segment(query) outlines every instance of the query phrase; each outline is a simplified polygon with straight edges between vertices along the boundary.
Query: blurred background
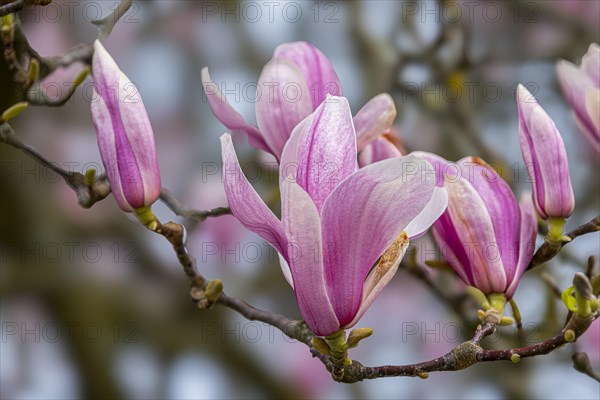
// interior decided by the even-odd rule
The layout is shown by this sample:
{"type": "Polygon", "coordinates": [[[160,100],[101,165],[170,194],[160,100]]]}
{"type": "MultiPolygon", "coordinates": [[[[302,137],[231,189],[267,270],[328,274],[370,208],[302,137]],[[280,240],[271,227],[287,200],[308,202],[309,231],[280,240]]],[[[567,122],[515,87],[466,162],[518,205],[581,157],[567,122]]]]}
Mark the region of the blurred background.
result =
{"type": "MultiPolygon", "coordinates": [[[[394,129],[404,149],[432,151],[452,160],[475,154],[496,165],[518,195],[531,189],[518,144],[515,92],[518,83],[526,84],[555,122],[566,143],[577,207],[567,226],[568,230],[592,219],[600,211],[599,163],[577,126],[558,86],[555,65],[560,58],[579,63],[591,43],[600,41],[600,1],[557,1],[201,1],[136,1],[105,42],[105,46],[140,91],[154,129],[163,185],[189,206],[202,209],[226,205],[221,179],[219,136],[226,130],[212,115],[201,86],[200,70],[205,65],[235,108],[253,124],[256,81],[278,43],[301,40],[314,44],[330,58],[354,113],[371,97],[385,91],[394,97],[399,115],[394,129]]],[[[349,385],[334,383],[320,362],[312,358],[306,347],[264,324],[247,321],[226,308],[199,311],[189,299],[189,285],[167,241],[148,232],[119,209],[111,195],[88,210],[79,208],[75,194],[59,177],[7,145],[0,145],[0,316],[2,340],[0,344],[0,396],[7,399],[58,398],[386,398],[489,399],[514,398],[599,399],[600,384],[572,369],[572,351],[587,351],[596,370],[600,369],[600,328],[599,321],[576,343],[545,356],[523,360],[517,365],[504,362],[481,364],[460,372],[432,373],[428,379],[389,378],[349,385]]],[[[403,267],[358,325],[374,327],[374,334],[350,355],[366,365],[414,363],[442,355],[473,333],[476,307],[461,296],[463,287],[451,273],[425,268],[423,261],[440,257],[429,235],[412,244],[415,266],[403,267]],[[443,292],[435,293],[418,277],[425,271],[443,292]]],[[[208,279],[222,278],[227,292],[258,307],[300,318],[293,293],[281,275],[275,251],[228,216],[196,224],[176,217],[161,203],[153,207],[161,221],[175,220],[187,226],[189,251],[198,258],[199,269],[208,279]]],[[[89,77],[62,108],[31,107],[11,123],[19,136],[59,166],[83,173],[90,168],[103,171],[90,114],[91,81],[89,77]]],[[[530,344],[556,334],[567,312],[543,276],[552,278],[561,291],[569,286],[574,272],[584,270],[588,255],[600,255],[599,235],[582,236],[553,261],[525,275],[516,294],[526,329],[523,335],[508,327],[484,342],[486,346],[500,348],[530,344]]],[[[93,41],[97,31],[90,21],[110,14],[117,1],[55,1],[48,6],[23,9],[19,14],[27,40],[43,56],[59,55],[78,43],[93,41]]],[[[275,161],[238,140],[235,147],[255,187],[268,201],[278,193],[275,161]]],[[[59,99],[77,74],[67,69],[44,80],[45,95],[59,99]]],[[[3,102],[9,97],[1,77],[3,102]]]]}

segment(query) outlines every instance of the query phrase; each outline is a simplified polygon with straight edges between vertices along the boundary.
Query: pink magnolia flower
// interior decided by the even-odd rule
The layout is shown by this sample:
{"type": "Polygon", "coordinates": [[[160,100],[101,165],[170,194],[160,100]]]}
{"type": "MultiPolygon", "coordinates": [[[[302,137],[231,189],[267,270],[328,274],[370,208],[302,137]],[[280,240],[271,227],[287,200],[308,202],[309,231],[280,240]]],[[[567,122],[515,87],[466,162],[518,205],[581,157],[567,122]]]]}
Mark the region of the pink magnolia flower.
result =
{"type": "Polygon", "coordinates": [[[113,194],[120,208],[127,212],[153,204],[159,197],[161,186],[160,173],[156,155],[153,132],[143,102],[137,90],[131,91],[133,83],[126,77],[100,42],[96,40],[94,44],[94,53],[92,65],[94,84],[94,99],[91,104],[92,117],[97,133],[97,138],[101,156],[113,194]]]}
{"type": "Polygon", "coordinates": [[[245,227],[257,233],[278,251],[284,275],[294,290],[301,314],[309,327],[315,334],[325,336],[354,325],[393,276],[408,244],[408,238],[427,229],[446,207],[446,196],[438,196],[435,204],[429,204],[436,192],[435,177],[422,172],[432,166],[425,161],[411,156],[389,159],[358,170],[356,156],[357,138],[348,102],[345,98],[330,96],[295,128],[281,155],[280,184],[282,204],[281,219],[277,218],[260,198],[241,171],[230,135],[226,134],[221,137],[223,155],[225,191],[233,213],[245,227]],[[385,252],[388,258],[372,270],[372,267],[385,252]],[[321,173],[327,165],[335,165],[325,174],[321,173]]]}
{"type": "MultiPolygon", "coordinates": [[[[213,113],[228,129],[235,133],[240,132],[246,134],[252,147],[271,153],[280,161],[282,152],[295,126],[318,107],[328,95],[341,96],[341,85],[332,65],[325,55],[309,43],[303,42],[284,43],[277,47],[270,62],[265,65],[259,78],[257,89],[256,114],[258,128],[246,122],[242,116],[228,103],[225,96],[211,79],[207,67],[203,68],[202,73],[203,86],[213,113]]],[[[372,99],[356,114],[354,121],[357,137],[358,151],[362,150],[370,141],[387,131],[391,126],[396,116],[396,109],[392,98],[387,94],[380,94],[372,99]]]]}
{"type": "Polygon", "coordinates": [[[444,162],[437,156],[431,154],[429,159],[437,159],[436,171],[445,171],[445,175],[438,176],[438,183],[442,183],[448,192],[448,208],[433,226],[434,238],[442,253],[452,268],[466,284],[477,288],[486,294],[497,293],[504,293],[508,299],[512,298],[521,277],[533,256],[537,231],[537,222],[529,196],[523,196],[520,206],[509,186],[492,168],[479,158],[467,157],[455,163],[444,162]]]}
{"type": "Polygon", "coordinates": [[[585,136],[592,146],[596,153],[600,154],[600,46],[594,43],[590,45],[588,52],[584,55],[580,66],[578,67],[568,61],[564,60],[559,61],[557,65],[557,69],[559,81],[566,99],[573,109],[578,127],[585,136]]]}
{"type": "Polygon", "coordinates": [[[553,121],[524,86],[519,85],[517,93],[517,102],[519,118],[519,132],[522,154],[532,183],[534,204],[539,216],[544,219],[553,218],[567,218],[573,213],[575,202],[570,178],[568,161],[564,144],[560,134],[553,121]]]}

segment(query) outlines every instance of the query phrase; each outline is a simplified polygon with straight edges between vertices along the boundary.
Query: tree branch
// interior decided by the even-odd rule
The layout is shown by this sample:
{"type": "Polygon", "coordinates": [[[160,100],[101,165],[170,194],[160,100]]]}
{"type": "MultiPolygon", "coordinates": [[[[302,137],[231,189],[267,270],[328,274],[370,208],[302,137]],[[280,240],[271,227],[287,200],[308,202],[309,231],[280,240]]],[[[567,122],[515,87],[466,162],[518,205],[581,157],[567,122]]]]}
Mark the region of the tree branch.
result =
{"type": "Polygon", "coordinates": [[[21,10],[26,7],[33,5],[40,6],[44,6],[49,4],[52,0],[15,0],[7,2],[3,1],[3,4],[0,5],[0,17],[13,13],[17,12],[21,10]]]}
{"type": "Polygon", "coordinates": [[[200,210],[189,207],[183,204],[173,196],[173,194],[167,189],[163,187],[160,194],[160,198],[176,215],[198,221],[202,222],[203,221],[210,217],[215,217],[232,214],[230,208],[226,207],[219,207],[209,210],[200,210]]]}
{"type": "Polygon", "coordinates": [[[90,208],[97,202],[108,196],[111,192],[109,183],[105,175],[90,179],[78,172],[64,170],[48,160],[33,147],[23,142],[16,134],[12,128],[7,122],[0,125],[0,142],[7,144],[20,150],[43,166],[53,171],[62,177],[67,184],[74,190],[77,196],[79,204],[84,208],[90,208]]]}
{"type": "Polygon", "coordinates": [[[590,233],[596,232],[600,230],[600,215],[598,215],[589,222],[574,229],[566,234],[572,241],[566,242],[555,243],[546,240],[542,246],[538,249],[528,267],[529,270],[548,261],[556,256],[564,246],[573,241],[577,237],[590,233]]]}

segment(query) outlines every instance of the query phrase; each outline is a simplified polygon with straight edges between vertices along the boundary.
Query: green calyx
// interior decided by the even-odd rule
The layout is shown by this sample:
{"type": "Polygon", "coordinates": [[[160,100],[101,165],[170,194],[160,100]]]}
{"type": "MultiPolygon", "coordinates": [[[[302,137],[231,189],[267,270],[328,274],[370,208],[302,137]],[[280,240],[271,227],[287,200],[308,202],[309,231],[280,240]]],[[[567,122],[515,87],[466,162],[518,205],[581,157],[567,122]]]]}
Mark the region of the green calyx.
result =
{"type": "Polygon", "coordinates": [[[564,226],[566,221],[564,218],[548,218],[547,222],[548,230],[546,239],[551,242],[557,244],[565,242],[570,242],[571,238],[563,234],[564,230],[564,226]]]}
{"type": "Polygon", "coordinates": [[[347,337],[345,330],[341,329],[331,335],[324,337],[312,337],[311,342],[312,346],[320,353],[328,356],[334,365],[332,372],[334,379],[339,380],[343,378],[344,368],[352,364],[352,360],[348,356],[348,350],[357,346],[360,341],[372,335],[373,331],[372,328],[358,328],[352,330],[347,337]]]}
{"type": "Polygon", "coordinates": [[[134,212],[139,221],[147,228],[152,231],[156,232],[160,224],[160,223],[154,214],[153,214],[150,206],[146,207],[141,207],[134,210],[134,212]]]}
{"type": "Polygon", "coordinates": [[[473,287],[468,287],[468,293],[481,305],[481,309],[477,311],[477,315],[482,322],[490,322],[496,325],[506,326],[514,324],[515,320],[511,317],[507,317],[502,315],[507,302],[505,293],[491,293],[486,296],[485,294],[478,289],[473,287]]]}
{"type": "Polygon", "coordinates": [[[503,316],[503,312],[507,301],[507,299],[504,293],[493,293],[486,295],[478,289],[474,287],[467,287],[467,293],[473,297],[481,307],[478,311],[478,317],[483,322],[489,322],[498,325],[505,326],[514,324],[515,320],[511,317],[503,316]]]}

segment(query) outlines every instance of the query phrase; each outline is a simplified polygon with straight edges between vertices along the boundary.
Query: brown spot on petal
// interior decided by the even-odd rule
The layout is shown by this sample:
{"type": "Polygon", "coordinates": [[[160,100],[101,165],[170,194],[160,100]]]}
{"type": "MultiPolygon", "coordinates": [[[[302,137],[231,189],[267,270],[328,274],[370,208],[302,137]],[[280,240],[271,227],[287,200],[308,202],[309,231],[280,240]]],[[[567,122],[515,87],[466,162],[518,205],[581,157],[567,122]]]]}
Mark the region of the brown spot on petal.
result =
{"type": "Polygon", "coordinates": [[[389,248],[384,252],[372,273],[371,284],[367,291],[368,294],[377,284],[381,279],[392,267],[405,247],[408,246],[409,240],[407,233],[403,230],[400,235],[396,238],[389,248]]]}

